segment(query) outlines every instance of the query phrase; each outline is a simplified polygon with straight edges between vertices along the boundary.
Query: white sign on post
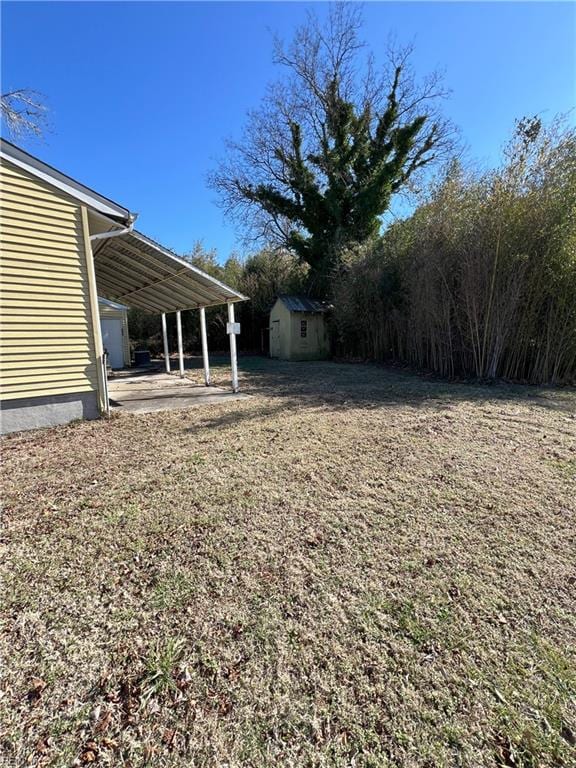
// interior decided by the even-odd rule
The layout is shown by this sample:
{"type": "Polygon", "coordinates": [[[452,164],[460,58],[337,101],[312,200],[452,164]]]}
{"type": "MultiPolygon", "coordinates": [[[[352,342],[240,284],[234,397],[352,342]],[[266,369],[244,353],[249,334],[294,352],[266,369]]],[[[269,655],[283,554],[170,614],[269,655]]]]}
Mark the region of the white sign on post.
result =
{"type": "Polygon", "coordinates": [[[228,322],[227,325],[227,334],[230,335],[230,334],[239,335],[240,333],[240,323],[236,322],[232,323],[228,322]]]}

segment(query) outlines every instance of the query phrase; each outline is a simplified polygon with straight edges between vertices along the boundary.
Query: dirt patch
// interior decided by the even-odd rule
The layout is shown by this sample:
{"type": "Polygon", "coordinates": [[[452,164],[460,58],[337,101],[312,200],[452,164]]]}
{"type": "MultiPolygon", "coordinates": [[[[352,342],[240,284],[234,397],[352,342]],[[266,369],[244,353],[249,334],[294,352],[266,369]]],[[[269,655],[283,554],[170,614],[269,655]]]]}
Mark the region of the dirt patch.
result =
{"type": "MultiPolygon", "coordinates": [[[[576,532],[576,399],[575,392],[452,385],[367,365],[295,364],[243,359],[242,388],[256,397],[197,409],[121,417],[10,437],[2,440],[3,468],[1,755],[5,765],[304,766],[569,766],[575,764],[576,532]]],[[[215,385],[226,386],[227,368],[215,366],[215,385]]]]}

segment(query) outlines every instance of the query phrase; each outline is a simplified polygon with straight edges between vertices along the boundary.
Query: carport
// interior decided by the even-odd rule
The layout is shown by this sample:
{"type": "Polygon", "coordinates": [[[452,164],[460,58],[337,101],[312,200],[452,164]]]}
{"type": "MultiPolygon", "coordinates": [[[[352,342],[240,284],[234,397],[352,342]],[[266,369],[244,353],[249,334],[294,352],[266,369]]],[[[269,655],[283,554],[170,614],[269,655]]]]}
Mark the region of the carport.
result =
{"type": "Polygon", "coordinates": [[[182,310],[199,309],[201,338],[205,386],[211,385],[205,308],[226,304],[228,309],[227,331],[230,344],[232,393],[238,393],[238,378],[236,336],[239,332],[239,325],[235,320],[234,304],[248,298],[130,227],[100,232],[91,235],[95,274],[98,295],[111,301],[161,315],[166,374],[171,372],[166,317],[168,313],[175,313],[176,317],[179,369],[180,378],[184,378],[184,361],[181,316],[182,310]]]}

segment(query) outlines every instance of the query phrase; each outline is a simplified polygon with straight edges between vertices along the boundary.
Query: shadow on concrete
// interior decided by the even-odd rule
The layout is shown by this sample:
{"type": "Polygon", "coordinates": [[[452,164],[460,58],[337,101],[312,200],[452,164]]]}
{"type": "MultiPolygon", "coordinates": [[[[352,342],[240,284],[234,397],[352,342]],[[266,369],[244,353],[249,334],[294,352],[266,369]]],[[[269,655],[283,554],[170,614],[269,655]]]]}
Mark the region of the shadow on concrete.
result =
{"type": "Polygon", "coordinates": [[[189,378],[182,378],[159,371],[143,375],[129,375],[109,381],[109,400],[115,411],[139,413],[196,407],[222,402],[228,400],[236,400],[248,396],[219,388],[196,384],[189,378]]]}

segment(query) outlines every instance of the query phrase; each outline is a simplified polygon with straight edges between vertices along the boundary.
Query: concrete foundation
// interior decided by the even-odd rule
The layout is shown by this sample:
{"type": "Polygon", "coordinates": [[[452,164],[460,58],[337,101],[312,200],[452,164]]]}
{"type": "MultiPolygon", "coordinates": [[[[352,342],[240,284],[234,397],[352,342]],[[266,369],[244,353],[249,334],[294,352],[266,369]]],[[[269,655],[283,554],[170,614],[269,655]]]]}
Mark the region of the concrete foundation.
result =
{"type": "Polygon", "coordinates": [[[25,398],[0,402],[0,434],[7,434],[13,432],[41,428],[64,424],[76,419],[93,419],[99,416],[96,392],[85,392],[60,395],[25,398]]]}

